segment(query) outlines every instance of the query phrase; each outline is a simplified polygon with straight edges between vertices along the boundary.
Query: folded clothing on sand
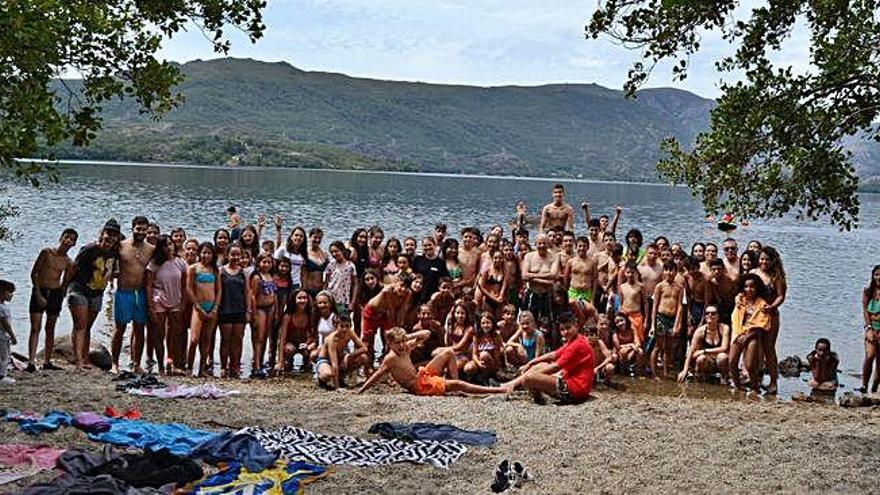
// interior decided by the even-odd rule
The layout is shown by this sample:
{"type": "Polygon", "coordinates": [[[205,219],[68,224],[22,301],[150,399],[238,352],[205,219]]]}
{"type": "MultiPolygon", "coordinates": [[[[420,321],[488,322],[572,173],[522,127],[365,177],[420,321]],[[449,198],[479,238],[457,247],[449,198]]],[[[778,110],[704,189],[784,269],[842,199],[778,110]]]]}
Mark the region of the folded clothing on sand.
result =
{"type": "Polygon", "coordinates": [[[258,472],[274,465],[278,456],[265,450],[256,438],[248,434],[228,432],[223,432],[210,439],[194,448],[188,455],[192,458],[202,459],[210,463],[227,462],[235,461],[241,464],[250,472],[258,472]]]}
{"type": "Polygon", "coordinates": [[[424,423],[413,423],[409,424],[388,422],[381,422],[371,425],[369,433],[377,434],[384,438],[391,439],[395,438],[409,441],[418,440],[441,441],[455,441],[463,444],[479,446],[490,446],[496,443],[496,432],[488,431],[474,431],[464,430],[448,424],[424,423]]]}
{"type": "Polygon", "coordinates": [[[73,419],[73,426],[88,433],[98,433],[106,431],[110,429],[110,421],[105,417],[93,412],[80,412],[75,415],[73,419]]]}
{"type": "Polygon", "coordinates": [[[65,452],[64,450],[55,449],[44,445],[2,444],[0,444],[0,464],[11,466],[25,464],[32,465],[40,469],[50,469],[55,467],[56,461],[61,454],[65,452]]]}
{"type": "Polygon", "coordinates": [[[444,442],[422,441],[407,442],[398,440],[366,440],[351,436],[331,436],[319,434],[291,426],[284,426],[272,429],[257,427],[248,427],[239,432],[254,435],[266,450],[289,460],[300,460],[321,465],[347,464],[361,466],[369,466],[404,462],[422,464],[431,464],[437,467],[447,468],[467,451],[467,447],[457,442],[444,442]]]}

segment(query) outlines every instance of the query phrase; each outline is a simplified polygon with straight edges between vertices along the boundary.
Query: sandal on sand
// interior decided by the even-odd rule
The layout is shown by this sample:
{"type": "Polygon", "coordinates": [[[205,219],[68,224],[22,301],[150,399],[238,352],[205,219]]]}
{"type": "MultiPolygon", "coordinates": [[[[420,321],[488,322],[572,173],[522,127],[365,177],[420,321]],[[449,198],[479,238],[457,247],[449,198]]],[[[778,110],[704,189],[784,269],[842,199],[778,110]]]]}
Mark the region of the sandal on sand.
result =
{"type": "Polygon", "coordinates": [[[510,481],[509,477],[510,473],[510,465],[509,461],[505,459],[499,465],[496,469],[494,480],[490,487],[494,493],[500,493],[510,488],[510,481]]]}

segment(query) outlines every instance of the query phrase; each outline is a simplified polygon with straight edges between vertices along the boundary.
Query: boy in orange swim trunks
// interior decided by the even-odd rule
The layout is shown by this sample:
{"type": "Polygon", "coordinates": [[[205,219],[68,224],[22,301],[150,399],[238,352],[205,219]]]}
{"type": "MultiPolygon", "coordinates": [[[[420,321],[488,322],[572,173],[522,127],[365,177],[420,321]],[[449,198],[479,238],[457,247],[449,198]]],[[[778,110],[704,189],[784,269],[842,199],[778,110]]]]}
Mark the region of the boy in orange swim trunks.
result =
{"type": "Polygon", "coordinates": [[[363,393],[388,372],[398,384],[415,395],[430,396],[441,396],[449,392],[459,392],[479,394],[509,393],[509,388],[480,386],[458,380],[458,369],[454,353],[451,348],[446,348],[424,366],[416,370],[410,357],[411,351],[422,342],[430,338],[431,333],[428,329],[407,334],[402,328],[396,327],[387,332],[388,342],[390,350],[383,360],[381,365],[359,389],[358,393],[363,393]],[[448,374],[448,378],[443,378],[444,371],[448,374]]]}

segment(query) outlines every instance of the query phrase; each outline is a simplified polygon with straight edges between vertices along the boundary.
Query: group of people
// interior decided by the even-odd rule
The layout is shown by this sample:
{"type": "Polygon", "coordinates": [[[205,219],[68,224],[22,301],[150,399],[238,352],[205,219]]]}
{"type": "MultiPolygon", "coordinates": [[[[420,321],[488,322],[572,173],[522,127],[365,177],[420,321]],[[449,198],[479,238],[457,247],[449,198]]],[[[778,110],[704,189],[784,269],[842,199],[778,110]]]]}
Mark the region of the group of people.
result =
{"type": "MultiPolygon", "coordinates": [[[[609,381],[614,374],[665,376],[678,369],[677,379],[711,378],[760,391],[765,373],[770,376],[765,393],[776,394],[778,373],[775,343],[780,327],[779,308],[785,301],[788,285],[778,250],[754,240],[741,250],[735,239],[693,243],[689,249],[662,236],[646,243],[640,230],[631,229],[618,241],[621,207],[611,215],[592,216],[588,203],[582,204],[586,235],[575,235],[576,211],[565,200],[564,186],[556,184],[538,219],[529,218],[524,203],[517,204],[515,221],[487,229],[464,228],[456,240],[441,222],[425,237],[387,238],[381,227],[357,228],[346,242],[337,239],[324,251],[322,229],[295,226],[284,236],[284,219],[259,216],[254,224],[245,224],[234,207],[229,208],[227,226],[217,229],[209,242],[189,238],[181,227],[164,234],[144,216],[134,217],[127,237],[116,220],[108,220],[97,238],[69,258],[78,236],[73,229],[64,230],[57,245],[42,250],[33,266],[28,371],[35,371],[39,334],[45,331],[45,370],[57,369],[51,360],[54,328],[65,297],[73,320],[72,338],[78,368],[89,368],[90,330],[100,310],[107,284],[115,285],[113,303],[112,372],[117,372],[125,334],[131,324],[131,367],[137,372],[155,365],[159,373],[211,376],[217,366],[222,377],[241,377],[245,327],[250,325],[252,378],[294,371],[312,371],[321,387],[341,387],[356,374],[364,391],[387,374],[413,393],[439,396],[448,391],[479,393],[507,392],[520,387],[575,403],[587,398],[595,380],[609,381]],[[220,363],[213,362],[218,343],[220,363]],[[263,235],[274,226],[274,236],[263,235]]],[[[865,299],[867,381],[880,344],[880,270],[875,268],[865,299]]],[[[823,352],[814,353],[816,387],[836,387],[829,341],[822,342],[823,352]]]]}

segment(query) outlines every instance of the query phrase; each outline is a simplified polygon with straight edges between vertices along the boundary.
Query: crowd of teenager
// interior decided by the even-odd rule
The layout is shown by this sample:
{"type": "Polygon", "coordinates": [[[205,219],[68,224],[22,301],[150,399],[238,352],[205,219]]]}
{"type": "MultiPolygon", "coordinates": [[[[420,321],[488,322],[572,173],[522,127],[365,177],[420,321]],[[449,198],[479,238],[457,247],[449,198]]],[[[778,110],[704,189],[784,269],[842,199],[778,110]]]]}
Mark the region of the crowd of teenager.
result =
{"type": "MultiPolygon", "coordinates": [[[[347,386],[346,380],[358,380],[364,391],[388,373],[403,387],[417,394],[440,395],[446,392],[496,393],[522,387],[576,403],[586,398],[595,381],[609,382],[614,374],[657,376],[677,375],[678,380],[706,379],[775,394],[778,379],[776,344],[787,287],[782,259],[775,248],[752,239],[743,249],[732,237],[720,243],[694,241],[688,248],[661,235],[648,242],[637,228],[617,236],[622,209],[593,218],[588,203],[582,203],[583,227],[574,208],[565,202],[564,187],[556,184],[538,219],[529,218],[523,203],[516,205],[516,219],[509,225],[462,229],[456,240],[441,222],[423,237],[388,238],[381,227],[357,228],[348,240],[333,240],[325,250],[321,228],[286,227],[284,219],[259,216],[253,224],[245,224],[234,207],[229,208],[227,226],[217,229],[210,240],[188,238],[182,227],[165,233],[143,216],[135,217],[126,236],[116,220],[108,220],[95,242],[87,243],[73,260],[68,255],[79,237],[73,229],[63,231],[58,245],[42,250],[33,266],[28,371],[35,371],[40,331],[45,332],[45,370],[58,369],[51,360],[54,328],[65,298],[73,321],[72,339],[78,368],[89,368],[90,330],[100,310],[108,286],[113,286],[112,372],[118,371],[126,331],[131,324],[131,368],[140,373],[143,363],[161,373],[240,378],[246,325],[250,325],[251,377],[310,371],[324,388],[347,386]]],[[[875,267],[863,300],[866,330],[865,389],[880,351],[880,267],[875,267]]],[[[827,340],[821,338],[811,356],[814,388],[836,389],[836,358],[827,340]]],[[[5,301],[14,289],[4,281],[0,294],[5,301]]]]}

